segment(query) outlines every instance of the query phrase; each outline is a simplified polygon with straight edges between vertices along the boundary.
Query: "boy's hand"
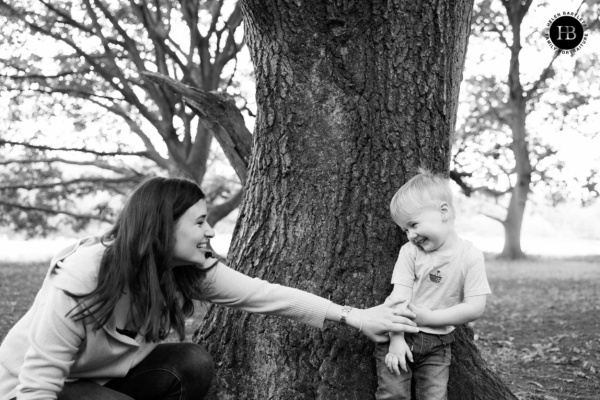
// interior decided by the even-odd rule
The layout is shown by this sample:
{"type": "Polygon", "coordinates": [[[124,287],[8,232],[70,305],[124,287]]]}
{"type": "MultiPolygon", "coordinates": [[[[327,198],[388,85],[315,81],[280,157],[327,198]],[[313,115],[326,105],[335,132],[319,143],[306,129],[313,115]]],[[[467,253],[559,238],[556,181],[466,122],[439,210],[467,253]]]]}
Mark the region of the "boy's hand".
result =
{"type": "Polygon", "coordinates": [[[416,314],[416,318],[414,320],[418,326],[427,326],[432,324],[433,311],[425,307],[416,306],[416,305],[412,303],[407,307],[416,314]]]}
{"type": "Polygon", "coordinates": [[[385,363],[391,374],[400,375],[400,370],[398,367],[400,364],[400,368],[405,372],[408,372],[406,361],[407,359],[413,363],[413,356],[411,351],[407,343],[403,340],[394,341],[393,345],[390,343],[390,348],[388,353],[385,358],[385,363]]]}

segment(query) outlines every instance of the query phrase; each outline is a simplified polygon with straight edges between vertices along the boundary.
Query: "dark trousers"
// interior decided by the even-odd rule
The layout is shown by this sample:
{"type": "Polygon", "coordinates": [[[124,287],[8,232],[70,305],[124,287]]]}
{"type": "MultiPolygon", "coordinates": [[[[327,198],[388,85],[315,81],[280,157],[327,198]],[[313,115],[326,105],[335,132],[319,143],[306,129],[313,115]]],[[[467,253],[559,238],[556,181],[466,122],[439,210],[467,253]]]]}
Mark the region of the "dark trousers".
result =
{"type": "Polygon", "coordinates": [[[129,371],[125,377],[113,379],[103,386],[88,380],[79,380],[74,382],[66,383],[57,400],[196,400],[203,399],[208,391],[214,373],[212,357],[201,346],[191,343],[167,343],[158,345],[145,359],[129,371]]]}

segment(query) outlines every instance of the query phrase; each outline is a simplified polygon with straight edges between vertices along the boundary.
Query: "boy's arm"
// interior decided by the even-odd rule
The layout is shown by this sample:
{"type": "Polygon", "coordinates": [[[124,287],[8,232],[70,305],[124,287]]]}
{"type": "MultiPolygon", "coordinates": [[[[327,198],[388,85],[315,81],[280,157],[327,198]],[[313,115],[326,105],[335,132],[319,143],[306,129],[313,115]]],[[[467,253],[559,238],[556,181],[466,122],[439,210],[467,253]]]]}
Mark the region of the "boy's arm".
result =
{"type": "Polygon", "coordinates": [[[385,304],[391,303],[398,299],[405,299],[405,302],[402,303],[394,307],[394,308],[399,310],[407,308],[412,299],[412,287],[406,286],[399,284],[395,284],[391,294],[388,297],[384,303],[385,304]]]}
{"type": "MultiPolygon", "coordinates": [[[[404,333],[389,333],[390,339],[388,354],[386,354],[385,363],[391,374],[400,375],[400,369],[406,372],[408,371],[406,362],[408,360],[412,362],[413,358],[412,353],[405,341],[404,337],[404,333]]],[[[398,284],[394,284],[394,288],[390,296],[386,299],[386,303],[394,301],[395,299],[402,298],[407,300],[393,308],[397,309],[406,309],[412,298],[412,288],[410,287],[398,284]]]]}
{"type": "MultiPolygon", "coordinates": [[[[407,308],[412,299],[412,288],[410,287],[398,284],[394,284],[393,292],[387,298],[385,303],[391,302],[397,299],[406,299],[406,301],[394,307],[396,309],[402,310],[407,308]]],[[[390,337],[389,352],[399,355],[399,351],[401,343],[404,342],[404,333],[403,332],[399,333],[390,333],[389,335],[390,337]]]]}
{"type": "Polygon", "coordinates": [[[418,326],[422,325],[435,327],[436,326],[461,325],[476,320],[481,316],[485,310],[486,300],[487,295],[479,295],[477,296],[466,297],[462,303],[446,309],[432,311],[424,307],[420,307],[413,304],[409,304],[409,309],[413,311],[418,316],[415,320],[418,326]]]}

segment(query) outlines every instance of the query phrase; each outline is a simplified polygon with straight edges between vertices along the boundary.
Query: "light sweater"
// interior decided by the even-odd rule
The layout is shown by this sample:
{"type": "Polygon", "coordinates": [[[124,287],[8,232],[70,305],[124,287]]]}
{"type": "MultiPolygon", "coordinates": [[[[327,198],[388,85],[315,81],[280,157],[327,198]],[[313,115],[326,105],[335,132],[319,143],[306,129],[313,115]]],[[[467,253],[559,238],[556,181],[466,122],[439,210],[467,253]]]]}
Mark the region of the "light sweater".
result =
{"type": "MultiPolygon", "coordinates": [[[[128,295],[123,295],[116,305],[112,317],[102,329],[95,331],[81,321],[77,322],[65,315],[76,306],[78,302],[64,293],[83,294],[91,292],[96,286],[100,262],[106,247],[94,238],[86,238],[59,252],[53,259],[49,270],[31,308],[12,328],[0,346],[0,400],[9,400],[15,396],[19,399],[55,399],[66,381],[84,378],[103,384],[114,378],[124,376],[156,347],[157,343],[146,342],[142,335],[132,338],[117,332],[116,328],[127,327],[130,299],[128,295]]],[[[201,285],[203,300],[250,312],[281,316],[321,329],[330,301],[310,293],[249,277],[222,264],[210,269],[201,285]]]]}

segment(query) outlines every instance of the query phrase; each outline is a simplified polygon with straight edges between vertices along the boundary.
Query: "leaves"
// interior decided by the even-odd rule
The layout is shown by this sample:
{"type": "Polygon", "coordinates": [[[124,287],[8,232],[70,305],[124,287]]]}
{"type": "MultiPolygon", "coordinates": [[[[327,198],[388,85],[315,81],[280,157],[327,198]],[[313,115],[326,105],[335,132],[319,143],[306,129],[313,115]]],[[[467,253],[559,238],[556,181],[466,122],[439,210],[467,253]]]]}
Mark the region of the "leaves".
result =
{"type": "MultiPolygon", "coordinates": [[[[543,23],[533,9],[528,11],[530,2],[481,0],[475,3],[473,18],[473,29],[461,92],[452,167],[455,176],[463,174],[459,184],[465,193],[480,192],[498,199],[511,191],[517,179],[517,171],[529,171],[529,165],[517,166],[517,162],[532,165],[531,189],[546,194],[552,205],[572,198],[587,203],[598,195],[596,191],[573,191],[573,180],[567,172],[568,168],[548,141],[548,130],[573,134],[594,135],[597,130],[589,118],[595,115],[600,94],[599,84],[600,76],[593,60],[597,59],[597,54],[578,54],[573,61],[555,57],[550,53],[542,35],[536,33],[537,27],[543,23]],[[517,156],[515,152],[516,148],[527,148],[529,159],[517,156]],[[518,32],[519,43],[513,43],[513,32],[518,32]],[[524,136],[518,132],[521,125],[524,136]]],[[[590,3],[583,7],[582,11],[586,18],[598,17],[598,6],[590,3]]],[[[545,7],[542,3],[534,7],[545,7]]]]}
{"type": "MultiPolygon", "coordinates": [[[[187,108],[180,97],[142,77],[144,71],[155,71],[207,91],[225,90],[237,81],[236,68],[230,69],[244,44],[239,6],[232,1],[175,2],[168,0],[133,2],[122,0],[107,2],[101,0],[57,2],[26,0],[17,3],[0,0],[1,34],[8,40],[1,43],[0,101],[6,99],[7,113],[0,120],[0,156],[5,161],[0,164],[0,197],[8,199],[1,208],[10,215],[2,221],[14,229],[42,235],[53,231],[58,223],[67,222],[82,229],[90,216],[79,217],[76,204],[95,193],[119,197],[146,176],[161,175],[186,176],[201,183],[217,156],[209,157],[213,135],[212,126],[203,124],[196,113],[187,108]],[[43,216],[53,215],[45,209],[63,213],[60,221],[45,222],[43,216]],[[14,204],[22,204],[29,208],[19,208],[14,204]]],[[[234,173],[220,173],[211,177],[212,181],[218,180],[219,193],[212,196],[217,199],[227,193],[238,192],[240,187],[234,173]]],[[[104,204],[103,209],[113,208],[114,204],[104,204]]]]}

